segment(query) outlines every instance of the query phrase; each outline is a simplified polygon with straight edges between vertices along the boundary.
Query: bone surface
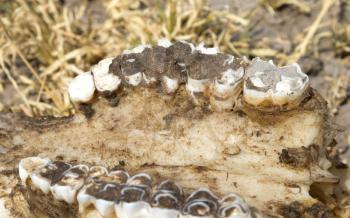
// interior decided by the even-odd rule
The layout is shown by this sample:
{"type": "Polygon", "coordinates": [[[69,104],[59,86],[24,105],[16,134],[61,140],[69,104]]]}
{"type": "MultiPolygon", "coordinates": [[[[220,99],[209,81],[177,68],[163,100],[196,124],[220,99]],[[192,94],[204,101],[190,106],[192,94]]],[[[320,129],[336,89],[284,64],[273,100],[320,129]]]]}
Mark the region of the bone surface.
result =
{"type": "Polygon", "coordinates": [[[337,200],[333,191],[341,179],[330,172],[331,163],[327,158],[327,149],[334,141],[334,132],[325,101],[309,84],[308,78],[297,65],[277,67],[270,61],[255,59],[251,61],[211,50],[198,51],[198,47],[186,42],[169,42],[163,41],[152,47],[148,45],[137,47],[113,58],[104,60],[91,68],[90,78],[94,87],[88,98],[80,98],[85,82],[79,79],[72,81],[73,96],[70,92],[71,100],[82,107],[75,116],[60,118],[30,118],[14,115],[0,116],[0,128],[6,135],[4,143],[16,141],[21,143],[3,162],[9,165],[16,163],[24,194],[15,195],[24,201],[8,201],[14,212],[27,215],[30,207],[34,216],[47,217],[59,214],[64,217],[211,217],[249,217],[255,215],[265,217],[330,217],[336,213],[333,205],[337,200]],[[114,76],[121,80],[117,89],[103,89],[97,87],[96,78],[102,75],[114,76]],[[333,200],[331,206],[321,198],[333,200]],[[48,212],[41,208],[52,208],[48,212]]]}

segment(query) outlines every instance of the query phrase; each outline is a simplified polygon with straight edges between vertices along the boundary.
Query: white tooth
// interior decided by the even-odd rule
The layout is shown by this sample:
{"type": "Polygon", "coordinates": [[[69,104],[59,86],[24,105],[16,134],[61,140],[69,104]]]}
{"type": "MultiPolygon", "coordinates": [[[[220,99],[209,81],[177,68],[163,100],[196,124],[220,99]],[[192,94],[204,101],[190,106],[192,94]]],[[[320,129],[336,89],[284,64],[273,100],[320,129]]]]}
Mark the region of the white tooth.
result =
{"type": "Polygon", "coordinates": [[[245,84],[243,90],[244,96],[244,100],[248,103],[252,105],[257,106],[264,102],[265,100],[270,99],[270,95],[271,91],[265,92],[254,90],[246,87],[246,85],[245,84]]]}
{"type": "Polygon", "coordinates": [[[133,202],[129,203],[125,202],[119,202],[121,203],[115,205],[115,209],[116,217],[121,218],[151,218],[150,213],[150,206],[148,203],[141,201],[137,201],[139,202],[133,202]]]}
{"type": "Polygon", "coordinates": [[[157,46],[163,46],[161,47],[167,48],[171,46],[172,44],[168,39],[164,38],[163,38],[159,40],[157,44],[159,45],[157,46]]]}
{"type": "Polygon", "coordinates": [[[199,103],[196,96],[195,97],[195,93],[202,93],[207,89],[208,89],[210,85],[209,83],[209,79],[200,80],[196,80],[189,77],[188,77],[186,85],[186,89],[188,93],[193,99],[195,104],[199,104],[199,103]]]}
{"type": "Polygon", "coordinates": [[[142,79],[142,74],[143,73],[139,72],[132,75],[128,76],[125,76],[127,83],[133,86],[137,86],[141,83],[142,79]]]}
{"type": "Polygon", "coordinates": [[[94,82],[93,77],[90,72],[86,72],[79,75],[72,80],[69,85],[68,90],[70,98],[73,102],[79,103],[83,103],[88,102],[92,99],[95,91],[95,86],[94,82]]]}
{"type": "Polygon", "coordinates": [[[114,57],[110,57],[112,58],[107,58],[102,60],[91,68],[91,71],[93,75],[95,84],[97,90],[101,92],[106,91],[115,91],[119,86],[121,82],[120,78],[117,76],[110,73],[109,72],[109,67],[112,63],[114,57]]]}
{"type": "Polygon", "coordinates": [[[180,214],[180,212],[179,211],[174,209],[160,208],[152,207],[150,210],[150,217],[158,218],[156,217],[163,218],[178,218],[180,214]]]}
{"type": "Polygon", "coordinates": [[[115,203],[113,201],[109,201],[101,199],[97,199],[95,202],[95,206],[97,210],[103,217],[107,217],[112,215],[114,212],[114,207],[115,203]]]}
{"type": "Polygon", "coordinates": [[[87,207],[92,204],[95,204],[96,198],[86,193],[86,188],[87,190],[88,186],[86,186],[80,191],[79,192],[77,196],[77,199],[79,207],[79,213],[80,213],[84,214],[86,210],[87,207]]]}
{"type": "Polygon", "coordinates": [[[30,175],[33,185],[37,188],[40,189],[43,193],[48,194],[50,190],[50,181],[48,179],[41,177],[38,173],[34,173],[30,175]]]}
{"type": "Polygon", "coordinates": [[[38,171],[50,163],[50,161],[49,159],[45,159],[38,157],[28,157],[21,160],[18,167],[19,169],[19,174],[21,181],[25,184],[27,179],[30,175],[32,173],[35,171],[38,171]]]}
{"type": "Polygon", "coordinates": [[[203,54],[211,55],[215,55],[219,53],[219,49],[217,48],[206,48],[204,47],[204,43],[200,43],[196,48],[196,50],[203,54]]]}
{"type": "Polygon", "coordinates": [[[309,83],[309,79],[307,75],[302,72],[298,64],[293,64],[293,65],[280,68],[281,76],[281,81],[279,81],[276,85],[272,98],[273,102],[277,105],[282,105],[286,104],[290,102],[296,102],[303,94],[309,83]]]}
{"type": "Polygon", "coordinates": [[[91,72],[95,75],[93,76],[103,76],[108,74],[109,72],[109,68],[113,61],[114,57],[108,57],[110,58],[106,58],[100,61],[95,65],[91,68],[91,72]]]}
{"type": "Polygon", "coordinates": [[[100,76],[94,76],[95,86],[96,84],[96,89],[101,92],[108,91],[112,91],[110,92],[117,90],[121,82],[120,78],[118,76],[111,74],[106,74],[108,75],[100,76]]]}
{"type": "Polygon", "coordinates": [[[247,70],[248,77],[245,82],[243,96],[246,102],[252,105],[257,106],[266,101],[266,106],[281,106],[288,105],[289,109],[292,106],[296,106],[302,99],[303,94],[308,86],[309,80],[306,74],[301,71],[299,65],[295,64],[279,68],[274,65],[272,61],[263,61],[257,58],[252,61],[251,66],[247,70]],[[249,87],[245,84],[249,81],[253,87],[249,87]],[[259,91],[259,88],[263,88],[267,91],[259,91]]]}
{"type": "Polygon", "coordinates": [[[179,84],[177,79],[172,79],[167,76],[163,76],[163,83],[165,86],[165,91],[167,94],[171,94],[175,92],[179,87],[179,84]]]}
{"type": "Polygon", "coordinates": [[[89,168],[87,166],[83,165],[76,165],[65,172],[61,180],[50,188],[51,192],[56,200],[62,200],[70,204],[74,203],[76,198],[77,192],[84,184],[84,180],[85,178],[80,175],[71,171],[74,169],[79,169],[83,171],[88,172],[89,168]]]}
{"type": "Polygon", "coordinates": [[[56,200],[62,200],[68,203],[69,204],[71,204],[75,202],[75,198],[77,190],[73,188],[70,186],[64,186],[56,184],[50,188],[51,192],[56,200]]]}
{"type": "Polygon", "coordinates": [[[122,54],[124,55],[126,54],[141,53],[145,50],[144,49],[148,48],[152,48],[152,46],[148,44],[144,44],[146,45],[140,45],[132,49],[128,50],[124,50],[122,54]]]}

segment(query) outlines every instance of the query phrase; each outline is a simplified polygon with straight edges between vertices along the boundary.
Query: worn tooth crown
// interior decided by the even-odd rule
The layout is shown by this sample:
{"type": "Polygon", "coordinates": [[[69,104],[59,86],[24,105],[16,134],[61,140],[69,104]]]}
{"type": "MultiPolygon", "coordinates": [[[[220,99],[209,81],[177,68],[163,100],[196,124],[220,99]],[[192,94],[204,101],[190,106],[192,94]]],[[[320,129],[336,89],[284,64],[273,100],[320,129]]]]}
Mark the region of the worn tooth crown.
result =
{"type": "Polygon", "coordinates": [[[71,100],[76,103],[84,103],[88,102],[93,98],[95,90],[95,86],[94,82],[93,77],[90,72],[86,72],[79,75],[72,80],[69,85],[68,90],[69,95],[71,100]]]}
{"type": "MultiPolygon", "coordinates": [[[[99,166],[89,167],[85,165],[72,165],[60,161],[50,162],[49,160],[36,157],[31,157],[20,160],[20,166],[26,170],[29,178],[33,178],[33,175],[40,175],[41,179],[47,182],[48,189],[38,188],[44,193],[49,195],[49,190],[56,201],[63,201],[71,205],[77,201],[81,217],[115,217],[121,218],[143,217],[147,218],[160,217],[164,218],[195,217],[220,217],[251,218],[249,206],[239,197],[232,193],[220,200],[216,195],[206,188],[200,188],[192,193],[184,200],[185,195],[181,187],[171,180],[165,180],[152,187],[152,179],[150,175],[146,173],[138,173],[130,177],[126,171],[121,170],[117,170],[109,172],[106,168],[99,166]]],[[[26,183],[26,185],[36,187],[38,186],[32,179],[32,183],[26,183]]]]}
{"type": "Polygon", "coordinates": [[[117,90],[119,86],[121,83],[121,81],[119,77],[110,73],[109,72],[109,68],[113,61],[114,57],[109,57],[111,58],[106,58],[102,60],[91,68],[91,71],[93,75],[95,85],[97,90],[101,92],[109,91],[111,92],[117,90]]]}
{"type": "Polygon", "coordinates": [[[267,62],[263,61],[258,58],[255,58],[247,69],[247,77],[244,83],[243,97],[245,102],[251,105],[259,107],[271,107],[275,106],[291,108],[296,107],[303,99],[305,91],[308,87],[309,81],[308,76],[302,72],[298,64],[294,64],[289,66],[279,67],[281,68],[275,66],[272,61],[267,62]]]}
{"type": "Polygon", "coordinates": [[[43,168],[50,163],[50,161],[49,159],[45,159],[38,157],[27,157],[29,158],[22,159],[19,164],[19,174],[21,181],[25,184],[28,178],[33,172],[38,171],[43,168]]]}

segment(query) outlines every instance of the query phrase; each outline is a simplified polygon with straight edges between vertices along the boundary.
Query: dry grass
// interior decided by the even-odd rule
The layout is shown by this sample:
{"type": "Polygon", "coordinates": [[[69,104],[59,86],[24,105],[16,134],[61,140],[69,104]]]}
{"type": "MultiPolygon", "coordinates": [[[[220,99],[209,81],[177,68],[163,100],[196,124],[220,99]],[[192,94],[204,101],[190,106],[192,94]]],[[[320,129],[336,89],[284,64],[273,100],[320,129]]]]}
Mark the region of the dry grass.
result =
{"type": "MultiPolygon", "coordinates": [[[[209,46],[219,47],[221,51],[230,52],[237,56],[256,56],[268,57],[275,56],[282,63],[297,60],[305,53],[324,16],[335,0],[324,0],[324,9],[306,32],[301,32],[302,37],[295,43],[300,44],[290,57],[271,48],[262,46],[251,48],[249,38],[250,20],[255,11],[240,16],[224,11],[215,11],[208,8],[203,0],[180,1],[176,0],[159,1],[127,0],[120,1],[108,0],[90,2],[80,0],[78,5],[69,1],[65,4],[61,4],[57,1],[43,0],[16,0],[6,1],[0,7],[1,23],[0,40],[0,79],[0,92],[5,91],[5,84],[10,82],[19,97],[18,101],[11,105],[11,111],[21,111],[30,116],[41,115],[67,115],[75,112],[66,91],[67,86],[72,77],[87,70],[100,59],[106,56],[114,56],[123,50],[134,46],[140,43],[154,43],[159,39],[165,37],[172,40],[188,40],[195,43],[202,42],[209,46]],[[232,35],[240,35],[238,39],[232,41],[232,35]]],[[[283,5],[293,5],[305,13],[310,11],[306,3],[296,0],[264,0],[259,6],[268,8],[271,14],[277,8],[283,5]]],[[[5,107],[0,103],[0,111],[5,107]]]]}

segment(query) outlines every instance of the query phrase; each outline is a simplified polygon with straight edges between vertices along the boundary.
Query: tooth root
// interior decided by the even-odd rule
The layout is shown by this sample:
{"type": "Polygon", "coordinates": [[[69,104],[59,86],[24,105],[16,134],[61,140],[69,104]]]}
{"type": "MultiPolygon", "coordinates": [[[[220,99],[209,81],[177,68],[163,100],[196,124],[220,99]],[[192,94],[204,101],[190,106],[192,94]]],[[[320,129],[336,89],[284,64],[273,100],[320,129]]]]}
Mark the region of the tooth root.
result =
{"type": "Polygon", "coordinates": [[[68,92],[71,100],[76,103],[86,103],[90,101],[93,98],[95,90],[95,86],[93,77],[90,72],[85,72],[75,77],[70,83],[68,88],[68,92]]]}

